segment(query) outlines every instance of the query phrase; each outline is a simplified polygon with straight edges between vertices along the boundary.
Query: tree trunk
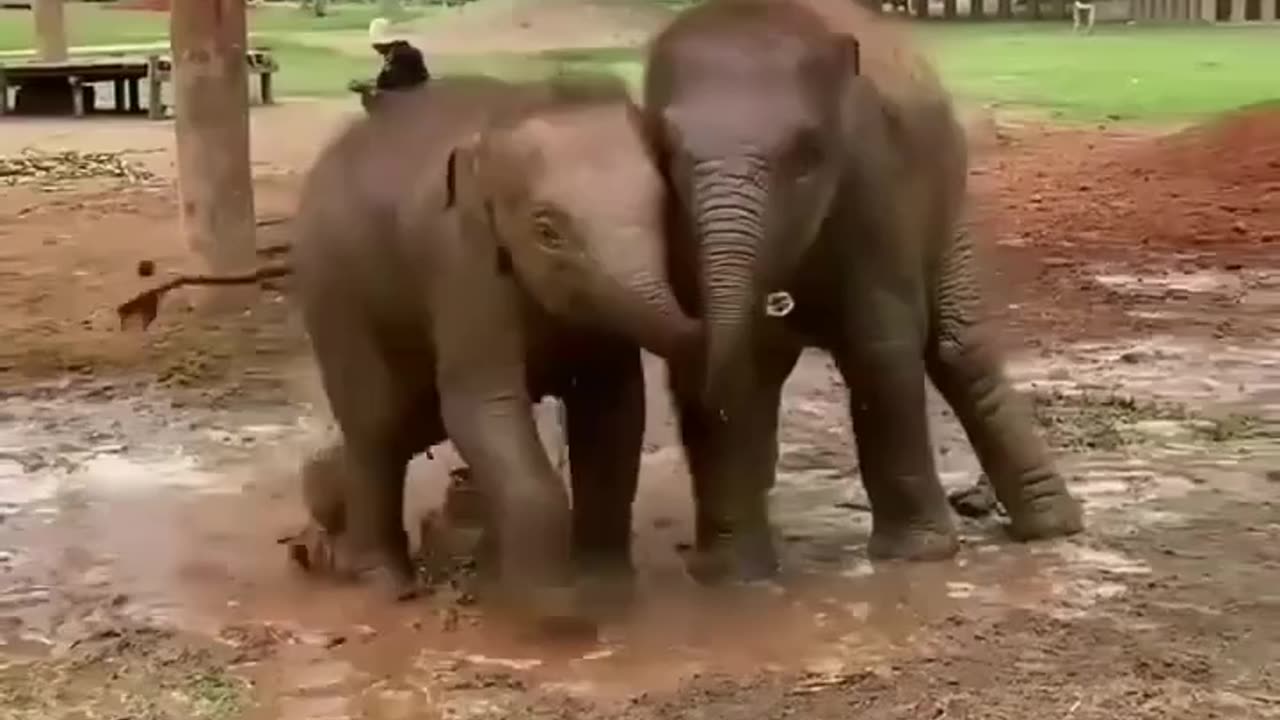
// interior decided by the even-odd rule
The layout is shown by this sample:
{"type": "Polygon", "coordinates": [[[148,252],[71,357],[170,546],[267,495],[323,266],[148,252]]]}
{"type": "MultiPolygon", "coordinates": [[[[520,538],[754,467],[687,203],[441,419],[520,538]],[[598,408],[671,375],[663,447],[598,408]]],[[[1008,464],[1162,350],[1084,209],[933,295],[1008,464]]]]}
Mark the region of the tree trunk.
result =
{"type": "Polygon", "coordinates": [[[61,61],[66,59],[68,54],[68,45],[65,27],[64,8],[64,0],[36,0],[34,7],[34,15],[38,58],[43,61],[61,61]]]}
{"type": "Polygon", "coordinates": [[[250,167],[247,62],[247,36],[245,0],[174,0],[171,12],[171,36],[180,215],[181,229],[190,246],[199,253],[215,274],[243,272],[256,265],[254,205],[250,167]]]}

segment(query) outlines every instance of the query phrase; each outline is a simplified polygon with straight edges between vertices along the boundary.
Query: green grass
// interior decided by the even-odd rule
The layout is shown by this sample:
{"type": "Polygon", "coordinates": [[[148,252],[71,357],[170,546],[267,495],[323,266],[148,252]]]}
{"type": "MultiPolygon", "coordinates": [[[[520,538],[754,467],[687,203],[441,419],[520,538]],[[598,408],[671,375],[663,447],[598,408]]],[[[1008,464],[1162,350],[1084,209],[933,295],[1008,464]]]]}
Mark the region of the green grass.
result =
{"type": "MultiPolygon", "coordinates": [[[[377,71],[378,61],[371,50],[367,58],[353,57],[329,48],[307,43],[308,38],[334,33],[362,36],[372,18],[377,15],[377,4],[331,4],[328,16],[318,18],[292,7],[261,7],[250,12],[249,21],[253,44],[271,46],[281,66],[276,85],[280,94],[288,96],[346,95],[347,79],[371,75],[377,71]]],[[[74,51],[101,48],[117,52],[168,52],[168,17],[165,13],[107,9],[98,5],[73,3],[67,5],[68,40],[74,51]]],[[[0,10],[0,58],[28,55],[34,43],[31,12],[25,11],[0,10]]],[[[410,8],[403,13],[401,20],[415,19],[433,11],[410,8]]]]}
{"type": "Polygon", "coordinates": [[[931,47],[948,86],[959,96],[973,101],[1043,108],[1071,119],[1119,118],[1149,120],[1188,119],[1280,97],[1280,27],[1244,27],[1148,28],[1112,25],[1099,27],[1093,36],[1073,36],[1067,24],[943,25],[939,23],[927,26],[921,35],[931,47]]]}
{"type": "MultiPolygon", "coordinates": [[[[1159,28],[1112,25],[1099,27],[1093,36],[1076,36],[1065,23],[1008,24],[930,23],[919,27],[920,40],[932,54],[949,89],[966,101],[1046,111],[1067,121],[1117,119],[1160,122],[1191,119],[1280,98],[1280,26],[1233,28],[1159,28]]],[[[531,58],[488,58],[495,68],[510,64],[529,70],[558,66],[607,68],[638,84],[642,71],[639,51],[625,48],[598,48],[550,51],[531,58]]]]}
{"type": "MultiPolygon", "coordinates": [[[[99,5],[69,2],[66,23],[69,43],[73,46],[167,43],[168,14],[148,11],[108,9],[99,5]]],[[[377,4],[331,4],[329,14],[321,19],[292,7],[260,7],[249,11],[250,31],[268,38],[297,33],[346,31],[362,34],[377,14],[377,4]]],[[[0,51],[30,50],[34,43],[31,11],[0,10],[0,51]]],[[[413,8],[405,10],[402,20],[409,20],[432,11],[413,8]]]]}
{"type": "MultiPolygon", "coordinates": [[[[1040,110],[1068,120],[1127,119],[1158,122],[1194,118],[1280,97],[1280,26],[1243,28],[1099,26],[1094,36],[1073,36],[1067,23],[932,23],[918,26],[922,41],[930,48],[949,87],[963,100],[1040,110]]],[[[358,38],[376,12],[376,4],[333,4],[331,15],[319,19],[292,8],[262,8],[252,11],[250,22],[255,43],[273,46],[282,67],[277,84],[281,95],[344,95],[347,79],[370,76],[377,68],[377,58],[342,54],[330,39],[358,38]]],[[[424,47],[435,73],[486,73],[518,78],[539,76],[558,68],[594,68],[617,72],[636,85],[642,74],[639,51],[627,47],[560,50],[529,55],[497,53],[480,56],[435,56],[424,47]]],[[[164,14],[140,11],[107,10],[97,5],[69,4],[68,28],[72,45],[147,45],[164,48],[168,23],[164,14]]],[[[28,51],[32,45],[30,12],[0,10],[0,51],[28,51]]]]}
{"type": "MultiPolygon", "coordinates": [[[[139,11],[107,11],[91,5],[68,4],[66,20],[69,43],[74,46],[83,45],[125,44],[146,43],[165,40],[167,36],[167,14],[139,11]]],[[[0,50],[30,50],[34,45],[32,12],[20,10],[0,10],[0,50]]]]}

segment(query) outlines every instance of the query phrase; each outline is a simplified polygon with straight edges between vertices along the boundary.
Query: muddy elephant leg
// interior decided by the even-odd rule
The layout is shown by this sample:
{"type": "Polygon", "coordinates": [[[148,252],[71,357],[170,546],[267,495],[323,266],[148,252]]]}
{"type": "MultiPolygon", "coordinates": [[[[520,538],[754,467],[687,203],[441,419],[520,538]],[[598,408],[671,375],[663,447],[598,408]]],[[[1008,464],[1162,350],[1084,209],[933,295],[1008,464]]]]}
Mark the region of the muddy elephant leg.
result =
{"type": "Polygon", "coordinates": [[[323,384],[343,436],[346,471],[343,475],[344,527],[339,563],[357,573],[370,571],[376,585],[397,599],[413,595],[413,572],[409,557],[408,537],[403,524],[404,473],[415,447],[404,435],[412,420],[408,389],[398,387],[372,336],[356,322],[343,322],[340,306],[321,310],[325,315],[308,318],[308,330],[319,362],[323,384]]]}
{"type": "MultiPolygon", "coordinates": [[[[958,538],[942,486],[937,475],[928,430],[923,349],[911,340],[875,340],[888,334],[864,327],[857,329],[843,350],[837,353],[837,364],[849,389],[851,414],[862,478],[872,508],[873,528],[867,554],[880,559],[933,560],[951,557],[958,551],[958,538]]],[[[910,326],[892,322],[899,328],[910,326]]]]}
{"type": "Polygon", "coordinates": [[[356,555],[354,561],[359,569],[371,564],[378,584],[397,599],[408,599],[415,594],[415,577],[409,553],[409,543],[403,520],[405,476],[407,466],[413,454],[412,449],[393,435],[380,433],[373,436],[349,435],[346,446],[348,473],[346,510],[346,537],[341,547],[350,547],[356,555]]]}
{"type": "Polygon", "coordinates": [[[672,391],[679,432],[691,479],[695,516],[695,550],[701,554],[711,554],[720,542],[726,542],[729,537],[729,522],[713,493],[715,489],[713,473],[717,465],[713,445],[711,417],[702,408],[697,384],[689,384],[690,392],[683,392],[679,389],[682,383],[674,378],[679,372],[673,369],[672,391]]]}
{"type": "Polygon", "coordinates": [[[1083,529],[1082,508],[1068,492],[1062,478],[1054,469],[1047,446],[1035,429],[1030,408],[1007,380],[997,346],[979,323],[980,299],[973,268],[971,239],[965,231],[958,235],[944,259],[931,340],[927,351],[928,375],[960,421],[998,497],[1009,513],[1011,535],[1020,541],[1070,535],[1083,529]]]}
{"type": "Polygon", "coordinates": [[[568,416],[568,440],[573,501],[573,549],[576,563],[582,571],[629,574],[631,570],[632,507],[637,487],[645,420],[644,378],[639,352],[632,348],[620,348],[615,352],[602,354],[599,360],[575,373],[572,388],[565,398],[568,416]]]}
{"type": "Polygon", "coordinates": [[[672,382],[681,434],[692,478],[696,513],[696,551],[689,563],[690,573],[701,582],[710,583],[730,578],[741,581],[765,580],[776,575],[779,565],[769,516],[768,495],[775,482],[778,447],[778,422],[782,388],[800,355],[800,345],[783,342],[759,348],[752,361],[754,382],[735,410],[723,414],[705,410],[692,377],[673,367],[672,382]]]}
{"type": "Polygon", "coordinates": [[[449,382],[440,383],[444,422],[450,437],[479,484],[483,495],[492,502],[490,530],[495,534],[500,578],[513,598],[526,598],[528,607],[539,605],[538,597],[551,598],[552,594],[538,595],[543,590],[557,591],[571,586],[569,502],[562,481],[549,460],[539,438],[528,395],[523,390],[523,372],[512,374],[512,387],[456,386],[449,382]]]}

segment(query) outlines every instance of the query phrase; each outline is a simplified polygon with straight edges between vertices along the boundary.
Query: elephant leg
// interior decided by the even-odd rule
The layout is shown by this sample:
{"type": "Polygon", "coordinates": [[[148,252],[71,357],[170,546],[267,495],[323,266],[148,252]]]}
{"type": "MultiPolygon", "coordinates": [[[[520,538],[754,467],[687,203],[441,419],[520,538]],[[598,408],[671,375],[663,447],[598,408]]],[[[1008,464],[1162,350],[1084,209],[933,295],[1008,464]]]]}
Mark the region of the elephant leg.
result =
{"type": "Polygon", "coordinates": [[[556,625],[562,620],[575,621],[579,615],[572,584],[570,503],[563,480],[549,459],[538,434],[531,403],[526,362],[529,347],[545,346],[545,338],[526,322],[521,310],[525,299],[508,274],[496,273],[494,255],[482,251],[487,246],[468,237],[465,242],[449,245],[443,259],[448,268],[429,285],[433,337],[437,354],[437,381],[444,424],[448,434],[490,504],[488,514],[501,584],[498,591],[516,612],[533,614],[535,622],[556,625]]]}
{"type": "Polygon", "coordinates": [[[551,597],[571,586],[569,501],[560,477],[550,462],[538,436],[529,396],[523,389],[523,372],[511,378],[511,387],[456,387],[451,383],[440,383],[444,421],[450,437],[475,477],[484,496],[491,502],[489,532],[493,533],[500,577],[510,597],[540,613],[562,614],[551,605],[563,607],[563,603],[551,597]]]}
{"type": "Polygon", "coordinates": [[[338,536],[345,532],[345,479],[348,474],[345,446],[341,440],[335,440],[306,459],[301,467],[302,490],[304,503],[313,521],[331,535],[338,536]]]}
{"type": "Polygon", "coordinates": [[[1083,514],[1079,502],[1069,494],[1064,481],[1053,466],[1046,443],[1035,430],[1031,410],[1006,378],[1002,359],[996,344],[978,322],[980,300],[973,269],[971,238],[963,232],[953,241],[942,265],[934,327],[927,353],[928,375],[960,421],[998,497],[1010,515],[1010,534],[1021,541],[1070,535],[1083,530],[1083,514]]]}
{"type": "Polygon", "coordinates": [[[730,412],[707,411],[696,392],[683,390],[699,386],[695,383],[685,383],[672,372],[680,430],[691,473],[696,510],[696,551],[689,565],[690,573],[701,582],[716,582],[727,577],[742,581],[769,579],[777,574],[779,563],[769,516],[768,496],[775,482],[778,448],[778,422],[782,388],[799,357],[801,346],[789,342],[757,348],[757,356],[752,359],[754,380],[730,412]]]}
{"type": "Polygon", "coordinates": [[[687,368],[669,365],[669,386],[677,418],[677,425],[691,479],[695,516],[695,549],[700,552],[708,552],[722,540],[729,538],[729,523],[713,493],[713,471],[717,464],[712,443],[712,417],[702,407],[698,375],[687,368]]]}
{"type": "Polygon", "coordinates": [[[407,599],[415,595],[415,577],[409,553],[409,540],[403,524],[405,473],[413,451],[388,434],[374,437],[357,436],[349,438],[346,447],[349,472],[346,510],[347,546],[356,554],[353,560],[358,570],[372,563],[377,582],[396,599],[407,599]]]}
{"type": "Polygon", "coordinates": [[[917,343],[906,341],[851,341],[836,361],[850,392],[850,406],[862,479],[872,507],[873,528],[867,554],[880,559],[933,560],[951,557],[958,551],[958,536],[934,463],[927,422],[923,352],[917,343]]]}
{"type": "Polygon", "coordinates": [[[604,353],[574,375],[572,387],[566,395],[573,520],[572,542],[576,562],[582,570],[631,573],[630,549],[632,526],[632,507],[637,488],[645,420],[644,376],[639,352],[633,348],[621,348],[616,351],[604,353]]]}
{"type": "Polygon", "coordinates": [[[308,317],[308,329],[320,368],[322,382],[343,435],[345,462],[341,492],[345,508],[340,554],[349,555],[339,561],[356,572],[371,571],[378,586],[398,599],[413,595],[413,572],[409,556],[408,537],[403,524],[404,474],[416,446],[407,441],[405,428],[412,426],[411,394],[398,385],[371,332],[353,318],[343,316],[344,309],[336,304],[328,314],[317,313],[308,317]]]}

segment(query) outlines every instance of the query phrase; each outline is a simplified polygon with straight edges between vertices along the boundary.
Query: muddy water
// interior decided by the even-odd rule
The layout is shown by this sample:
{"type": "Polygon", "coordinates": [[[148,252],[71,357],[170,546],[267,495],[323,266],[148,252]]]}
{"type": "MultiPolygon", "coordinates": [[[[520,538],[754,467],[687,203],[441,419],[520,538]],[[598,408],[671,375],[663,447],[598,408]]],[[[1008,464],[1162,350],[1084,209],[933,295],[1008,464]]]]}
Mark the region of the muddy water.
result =
{"type": "MultiPolygon", "coordinates": [[[[1064,453],[1062,465],[1091,512],[1092,533],[1076,540],[1021,546],[1005,543],[994,520],[962,522],[965,549],[956,561],[918,566],[871,566],[863,551],[870,528],[838,385],[825,357],[806,355],[788,388],[775,508],[789,573],[779,585],[731,593],[698,589],[683,574],[678,548],[691,534],[687,481],[663,398],[660,368],[649,367],[654,391],[636,533],[642,592],[632,613],[605,626],[598,643],[552,647],[523,635],[520,629],[443,591],[435,598],[391,608],[357,588],[322,584],[291,572],[274,540],[301,520],[291,472],[298,458],[323,438],[322,412],[305,405],[211,412],[176,406],[166,396],[102,384],[71,384],[2,399],[0,422],[0,634],[6,654],[41,655],[72,643],[110,607],[112,613],[184,628],[247,648],[245,670],[258,682],[265,718],[406,717],[432,705],[449,717],[513,682],[596,696],[618,696],[671,687],[695,673],[787,668],[823,673],[876,665],[904,652],[925,652],[922,624],[955,613],[972,615],[1033,606],[1066,616],[1088,613],[1096,601],[1122,594],[1150,570],[1139,561],[1098,547],[1089,536],[1124,533],[1135,525],[1176,527],[1189,519],[1170,500],[1207,492],[1263,501],[1276,493],[1266,474],[1280,468],[1280,339],[1272,337],[1246,344],[1208,343],[1169,337],[1056,348],[1049,354],[1017,358],[1012,372],[1022,386],[1055,407],[1074,408],[1077,425],[1125,442],[1064,453]],[[1118,395],[1179,405],[1173,412],[1114,402],[1118,395]]],[[[970,485],[979,471],[955,423],[932,396],[939,467],[949,488],[970,485]]],[[[458,461],[446,452],[416,461],[411,472],[411,517],[439,503],[446,470],[458,461]]],[[[1254,282],[1250,302],[1277,307],[1277,294],[1254,282]]],[[[1211,292],[1217,286],[1201,278],[1187,292],[1211,292]]],[[[1102,278],[1122,288],[1142,285],[1129,278],[1102,278]]],[[[559,444],[544,413],[549,448],[559,444]]]]}

